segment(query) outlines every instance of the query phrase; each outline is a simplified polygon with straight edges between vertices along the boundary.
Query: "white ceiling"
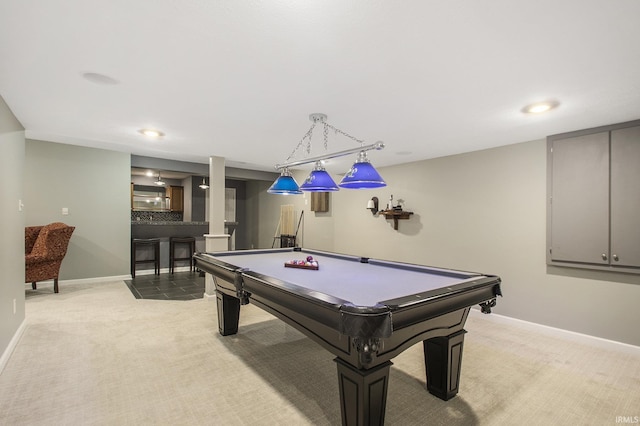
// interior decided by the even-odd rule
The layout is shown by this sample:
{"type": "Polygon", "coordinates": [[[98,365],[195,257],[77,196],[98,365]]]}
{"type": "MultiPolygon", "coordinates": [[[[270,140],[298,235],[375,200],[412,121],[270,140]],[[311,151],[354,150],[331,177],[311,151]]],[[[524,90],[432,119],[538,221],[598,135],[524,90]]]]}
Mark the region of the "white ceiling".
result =
{"type": "MultiPolygon", "coordinates": [[[[273,171],[274,164],[283,162],[310,128],[309,113],[326,113],[330,124],[368,143],[384,140],[387,149],[368,155],[375,166],[396,164],[543,138],[547,135],[640,118],[640,0],[387,0],[234,0],[1,0],[0,5],[0,94],[26,129],[26,137],[129,152],[139,155],[205,163],[211,155],[226,157],[227,165],[273,171]],[[545,115],[525,115],[520,110],[525,104],[550,99],[560,101],[560,107],[545,115]],[[167,135],[150,142],[136,131],[148,127],[159,128],[167,135]],[[83,77],[83,73],[98,73],[114,80],[100,85],[83,77]]],[[[329,152],[357,146],[352,140],[329,133],[329,152]]],[[[322,132],[314,133],[312,156],[323,154],[322,132]]]]}

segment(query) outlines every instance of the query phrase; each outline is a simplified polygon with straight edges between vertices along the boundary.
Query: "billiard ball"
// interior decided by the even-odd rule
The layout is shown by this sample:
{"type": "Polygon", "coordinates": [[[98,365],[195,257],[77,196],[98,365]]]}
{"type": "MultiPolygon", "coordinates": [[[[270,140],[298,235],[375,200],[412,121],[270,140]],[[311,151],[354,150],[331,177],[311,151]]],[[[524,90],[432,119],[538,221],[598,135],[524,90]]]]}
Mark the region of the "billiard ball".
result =
{"type": "Polygon", "coordinates": [[[313,257],[311,256],[307,256],[306,260],[307,262],[311,262],[313,261],[313,257]]]}

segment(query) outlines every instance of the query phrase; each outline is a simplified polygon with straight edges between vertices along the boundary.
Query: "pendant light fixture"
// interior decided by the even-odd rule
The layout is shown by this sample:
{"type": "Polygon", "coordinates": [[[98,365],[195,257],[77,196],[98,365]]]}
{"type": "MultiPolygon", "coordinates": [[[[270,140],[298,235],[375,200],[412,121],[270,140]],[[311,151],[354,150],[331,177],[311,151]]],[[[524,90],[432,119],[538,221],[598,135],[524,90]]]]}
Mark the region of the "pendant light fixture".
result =
{"type": "Polygon", "coordinates": [[[371,164],[368,159],[365,151],[361,151],[358,156],[356,161],[351,168],[345,175],[339,185],[341,188],[356,189],[364,189],[379,188],[387,185],[375,168],[371,164]]]}
{"type": "Polygon", "coordinates": [[[287,168],[283,168],[281,174],[267,191],[267,192],[272,194],[289,195],[294,195],[303,194],[299,186],[287,168]]]}
{"type": "Polygon", "coordinates": [[[320,161],[316,161],[313,171],[311,173],[300,187],[300,190],[308,192],[323,192],[338,191],[339,189],[320,161]]]}
{"type": "Polygon", "coordinates": [[[349,189],[368,189],[386,186],[385,182],[368,160],[366,152],[370,150],[380,150],[384,148],[384,143],[380,142],[365,146],[364,141],[356,138],[326,122],[327,115],[319,113],[309,115],[309,117],[313,124],[284,163],[275,165],[276,170],[281,170],[281,174],[268,191],[273,194],[300,194],[304,191],[313,192],[321,192],[338,191],[339,187],[349,189]],[[323,127],[324,145],[326,151],[328,144],[328,130],[330,129],[360,144],[359,147],[297,161],[289,161],[306,142],[306,152],[311,153],[311,140],[314,129],[317,123],[321,123],[323,127]],[[355,153],[359,153],[356,161],[339,185],[335,183],[322,164],[322,160],[344,156],[355,153]],[[310,163],[315,163],[314,168],[303,184],[299,186],[291,174],[289,168],[310,163]]]}
{"type": "Polygon", "coordinates": [[[209,189],[209,185],[206,182],[206,180],[204,176],[202,182],[199,186],[200,188],[204,190],[209,189]]]}
{"type": "Polygon", "coordinates": [[[159,172],[158,174],[158,178],[154,183],[159,186],[165,186],[166,184],[166,182],[162,181],[160,174],[159,172]]]}

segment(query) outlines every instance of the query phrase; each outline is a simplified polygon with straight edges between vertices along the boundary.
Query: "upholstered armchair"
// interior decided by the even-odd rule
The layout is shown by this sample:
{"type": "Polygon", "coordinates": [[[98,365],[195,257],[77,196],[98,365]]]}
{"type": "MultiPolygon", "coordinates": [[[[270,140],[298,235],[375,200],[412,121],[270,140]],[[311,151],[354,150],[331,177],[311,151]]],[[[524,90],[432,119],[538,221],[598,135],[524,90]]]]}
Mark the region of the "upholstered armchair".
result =
{"type": "Polygon", "coordinates": [[[45,226],[25,227],[25,282],[32,282],[32,289],[36,289],[36,282],[40,281],[53,279],[54,283],[54,292],[58,294],[58,277],[61,264],[67,252],[68,244],[75,227],[60,222],[56,222],[45,226]]]}

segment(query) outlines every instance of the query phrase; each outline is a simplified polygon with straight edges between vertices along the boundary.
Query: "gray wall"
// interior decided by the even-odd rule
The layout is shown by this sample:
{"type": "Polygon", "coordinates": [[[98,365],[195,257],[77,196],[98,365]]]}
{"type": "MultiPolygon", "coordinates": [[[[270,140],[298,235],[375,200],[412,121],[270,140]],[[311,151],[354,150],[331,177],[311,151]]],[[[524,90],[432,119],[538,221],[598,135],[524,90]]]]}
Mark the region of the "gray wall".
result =
{"type": "Polygon", "coordinates": [[[251,238],[249,233],[247,204],[247,182],[239,180],[225,179],[225,188],[234,188],[236,191],[236,216],[235,216],[238,226],[234,232],[235,240],[235,249],[251,249],[251,238]]]}
{"type": "Polygon", "coordinates": [[[129,275],[130,268],[130,154],[124,153],[27,139],[24,183],[25,187],[26,226],[41,225],[59,221],[76,227],[60,272],[60,280],[129,275]],[[69,208],[69,215],[61,215],[62,207],[69,208]]]}
{"type": "Polygon", "coordinates": [[[294,204],[298,196],[292,197],[268,194],[267,191],[277,177],[276,175],[273,180],[269,181],[256,180],[247,182],[247,197],[246,201],[247,209],[247,231],[249,235],[249,248],[271,248],[274,236],[278,226],[280,215],[280,205],[294,204]]]}
{"type": "MultiPolygon", "coordinates": [[[[259,198],[261,193],[269,188],[270,185],[265,182],[257,181],[248,181],[246,186],[247,194],[247,198],[246,202],[247,208],[247,232],[249,236],[249,249],[260,248],[260,235],[259,223],[261,212],[259,198]]],[[[271,212],[274,208],[267,209],[271,212]]]]}
{"type": "MultiPolygon", "coordinates": [[[[509,146],[379,169],[389,186],[378,190],[355,191],[343,190],[331,194],[331,213],[317,214],[309,211],[304,196],[288,197],[265,195],[276,200],[270,208],[273,216],[281,204],[294,203],[305,210],[304,246],[358,255],[495,274],[503,278],[503,296],[494,312],[515,318],[640,346],[640,334],[637,330],[640,314],[637,304],[640,299],[640,276],[636,275],[553,267],[547,267],[545,258],[546,232],[546,141],[539,140],[509,146]],[[392,222],[372,215],[366,208],[367,200],[376,195],[383,206],[391,194],[397,199],[405,199],[404,208],[415,213],[410,220],[399,221],[399,231],[393,231],[392,222]]],[[[296,178],[300,183],[310,171],[296,172],[296,178]]],[[[375,153],[369,157],[375,166],[375,153]]]]}
{"type": "Polygon", "coordinates": [[[0,301],[0,358],[4,354],[15,334],[25,318],[25,302],[24,279],[25,275],[24,256],[24,212],[20,212],[18,208],[18,200],[23,199],[23,185],[22,180],[25,157],[25,141],[23,128],[6,104],[4,100],[0,95],[0,235],[0,301]],[[12,311],[15,299],[16,312],[12,311]]]}

